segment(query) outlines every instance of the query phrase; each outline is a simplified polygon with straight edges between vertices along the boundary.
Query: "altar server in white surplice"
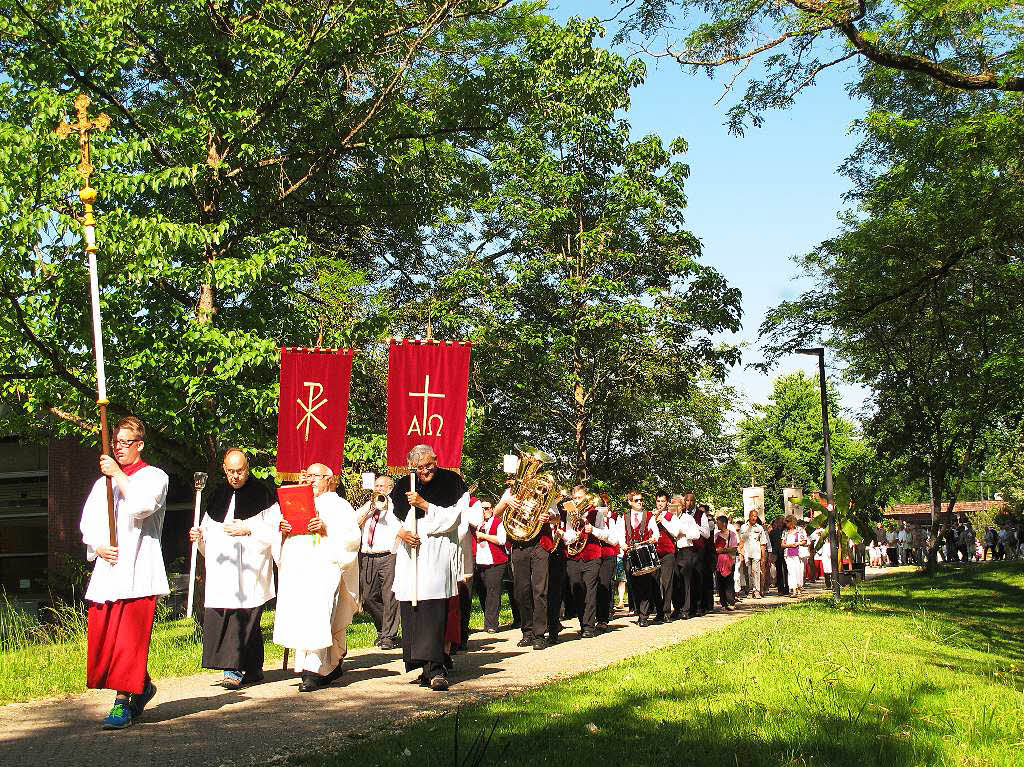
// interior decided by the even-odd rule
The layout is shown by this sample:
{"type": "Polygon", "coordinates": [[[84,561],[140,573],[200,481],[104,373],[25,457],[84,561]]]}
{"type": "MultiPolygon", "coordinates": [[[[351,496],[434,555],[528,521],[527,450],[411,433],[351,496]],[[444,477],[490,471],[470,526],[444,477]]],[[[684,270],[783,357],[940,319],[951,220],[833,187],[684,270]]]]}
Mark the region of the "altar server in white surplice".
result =
{"type": "Polygon", "coordinates": [[[295,650],[294,668],[303,677],[298,691],[308,692],[329,684],[341,676],[343,660],[347,652],[347,629],[359,607],[358,554],[361,536],[356,514],[351,505],[330,489],[334,473],[324,464],[312,464],[302,475],[302,482],[312,485],[317,516],[311,520],[306,531],[294,531],[277,506],[267,520],[275,522],[282,535],[281,543],[274,550],[279,569],[278,593],[273,641],[278,644],[295,650]]]}

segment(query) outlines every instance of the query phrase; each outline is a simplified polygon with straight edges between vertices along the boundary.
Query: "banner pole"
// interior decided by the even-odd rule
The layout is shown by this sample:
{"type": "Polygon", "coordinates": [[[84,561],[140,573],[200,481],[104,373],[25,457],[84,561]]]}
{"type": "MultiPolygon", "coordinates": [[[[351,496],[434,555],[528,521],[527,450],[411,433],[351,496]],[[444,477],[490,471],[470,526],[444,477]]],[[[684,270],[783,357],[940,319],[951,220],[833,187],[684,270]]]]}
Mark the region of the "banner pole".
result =
{"type": "MultiPolygon", "coordinates": [[[[418,604],[418,547],[414,547],[412,551],[413,571],[413,591],[411,604],[415,608],[418,604]]],[[[417,535],[417,521],[416,506],[409,509],[412,516],[411,531],[412,535],[417,535]]],[[[414,467],[410,466],[410,486],[411,492],[416,492],[416,472],[414,467]]]]}

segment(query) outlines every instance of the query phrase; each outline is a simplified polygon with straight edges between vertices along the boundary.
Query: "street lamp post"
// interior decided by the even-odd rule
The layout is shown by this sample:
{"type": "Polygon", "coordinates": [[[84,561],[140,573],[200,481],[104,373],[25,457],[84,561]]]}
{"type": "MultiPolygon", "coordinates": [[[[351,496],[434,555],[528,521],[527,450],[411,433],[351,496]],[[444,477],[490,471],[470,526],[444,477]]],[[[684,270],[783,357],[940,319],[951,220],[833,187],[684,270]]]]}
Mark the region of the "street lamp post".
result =
{"type": "Polygon", "coordinates": [[[841,592],[838,575],[841,571],[834,499],[829,420],[824,355],[824,348],[819,347],[800,348],[795,351],[801,354],[817,356],[819,365],[819,378],[823,425],[823,435],[825,470],[825,491],[827,503],[831,557],[833,565],[833,592],[836,602],[840,600],[841,592]]]}

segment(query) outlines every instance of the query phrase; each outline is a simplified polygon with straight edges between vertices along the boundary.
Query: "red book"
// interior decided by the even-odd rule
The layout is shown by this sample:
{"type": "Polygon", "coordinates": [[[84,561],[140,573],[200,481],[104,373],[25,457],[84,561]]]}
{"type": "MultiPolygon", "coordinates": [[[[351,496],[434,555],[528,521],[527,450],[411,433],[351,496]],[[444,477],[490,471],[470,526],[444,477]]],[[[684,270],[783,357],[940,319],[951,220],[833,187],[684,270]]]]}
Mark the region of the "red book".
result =
{"type": "Polygon", "coordinates": [[[316,516],[312,485],[293,485],[280,487],[277,491],[280,506],[283,517],[289,522],[292,528],[290,535],[301,535],[308,534],[308,522],[316,516]]]}

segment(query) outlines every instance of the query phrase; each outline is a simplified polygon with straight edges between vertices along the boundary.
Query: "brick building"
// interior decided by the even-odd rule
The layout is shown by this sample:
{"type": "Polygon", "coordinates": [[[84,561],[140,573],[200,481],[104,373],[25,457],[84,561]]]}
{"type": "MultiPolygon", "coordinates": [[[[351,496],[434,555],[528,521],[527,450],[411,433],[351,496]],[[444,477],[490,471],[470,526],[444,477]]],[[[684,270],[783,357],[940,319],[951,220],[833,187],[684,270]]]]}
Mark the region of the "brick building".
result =
{"type": "MultiPolygon", "coordinates": [[[[99,474],[97,467],[98,452],[71,439],[52,440],[46,445],[25,444],[15,437],[0,438],[0,588],[12,597],[25,598],[44,596],[64,565],[65,557],[84,562],[85,552],[79,529],[81,513],[85,498],[99,474]]],[[[185,537],[192,518],[191,486],[172,475],[162,543],[166,563],[171,564],[187,554],[188,546],[185,537]]]]}

